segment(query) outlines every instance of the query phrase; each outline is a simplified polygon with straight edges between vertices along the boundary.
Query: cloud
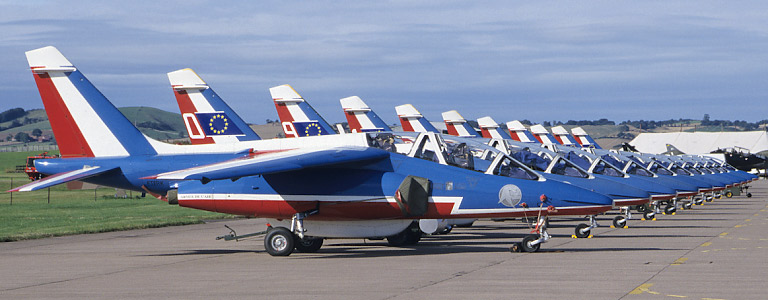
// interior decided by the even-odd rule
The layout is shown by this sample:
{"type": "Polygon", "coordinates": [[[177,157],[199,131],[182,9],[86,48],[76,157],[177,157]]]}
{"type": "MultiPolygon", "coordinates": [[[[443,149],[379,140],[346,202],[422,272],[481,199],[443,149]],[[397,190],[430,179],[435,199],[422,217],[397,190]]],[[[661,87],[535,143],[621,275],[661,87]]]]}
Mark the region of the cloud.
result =
{"type": "Polygon", "coordinates": [[[768,29],[763,25],[768,13],[768,5],[758,1],[723,4],[716,2],[628,2],[604,1],[577,3],[540,1],[527,3],[442,1],[417,2],[395,1],[348,3],[317,1],[306,3],[287,3],[280,1],[239,2],[179,1],[130,1],[117,6],[107,2],[6,1],[1,16],[0,61],[8,70],[2,73],[0,84],[10,100],[25,99],[25,103],[39,103],[22,52],[46,45],[55,45],[119,106],[142,105],[176,111],[164,73],[186,67],[194,68],[231,106],[253,123],[276,117],[267,88],[289,82],[330,121],[343,121],[337,99],[358,94],[388,122],[395,122],[393,105],[412,103],[433,120],[444,110],[458,109],[469,119],[491,114],[496,119],[562,120],[591,118],[626,119],[699,118],[707,112],[714,118],[764,120],[768,107],[755,104],[765,100],[768,71],[761,62],[768,61],[768,29]]]}

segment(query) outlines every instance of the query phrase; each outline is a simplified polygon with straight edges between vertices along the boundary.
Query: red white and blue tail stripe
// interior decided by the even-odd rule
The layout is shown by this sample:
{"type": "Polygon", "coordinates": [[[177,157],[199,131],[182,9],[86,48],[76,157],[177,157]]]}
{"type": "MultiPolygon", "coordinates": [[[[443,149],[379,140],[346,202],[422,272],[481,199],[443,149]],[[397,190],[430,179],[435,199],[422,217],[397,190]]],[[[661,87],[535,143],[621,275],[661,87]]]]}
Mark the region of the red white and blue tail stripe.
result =
{"type": "Polygon", "coordinates": [[[97,88],[54,47],[50,46],[25,52],[32,71],[61,153],[63,157],[97,157],[153,154],[157,153],[146,138],[97,88]]]}
{"type": "Polygon", "coordinates": [[[351,132],[390,132],[391,128],[358,96],[353,96],[340,99],[340,103],[348,123],[349,128],[351,132]]]}
{"type": "Polygon", "coordinates": [[[515,120],[506,123],[509,131],[510,137],[514,140],[521,142],[532,143],[540,143],[520,121],[515,120]]]}
{"type": "Polygon", "coordinates": [[[553,134],[555,138],[559,143],[563,145],[568,146],[580,147],[580,144],[577,143],[573,136],[562,126],[557,126],[551,128],[553,134]]]}
{"type": "Polygon", "coordinates": [[[481,118],[477,119],[478,125],[481,131],[482,137],[487,138],[510,139],[511,137],[502,130],[497,122],[489,116],[481,117],[481,118]]]}
{"type": "Polygon", "coordinates": [[[581,127],[576,127],[578,128],[573,128],[571,131],[575,137],[575,140],[583,147],[587,148],[591,148],[602,149],[594,140],[594,139],[585,132],[581,127]]]}
{"type": "Polygon", "coordinates": [[[403,131],[410,132],[432,132],[439,133],[440,131],[435,128],[413,105],[409,104],[403,104],[395,107],[396,112],[401,123],[403,131]]]}
{"type": "Polygon", "coordinates": [[[260,138],[198,75],[192,69],[182,69],[167,74],[172,87],[189,136],[192,144],[209,144],[232,143],[242,141],[260,140],[260,138]]]}
{"type": "Polygon", "coordinates": [[[286,137],[318,136],[323,135],[336,134],[336,132],[311,106],[289,85],[280,85],[269,89],[271,94],[286,137]]]}
{"type": "Polygon", "coordinates": [[[538,124],[531,126],[531,131],[536,139],[541,143],[544,144],[560,144],[545,128],[545,127],[539,124],[538,124]]]}
{"type": "Polygon", "coordinates": [[[466,120],[455,110],[452,110],[447,112],[443,112],[442,115],[449,135],[457,136],[462,137],[481,137],[474,128],[472,128],[466,120]]]}

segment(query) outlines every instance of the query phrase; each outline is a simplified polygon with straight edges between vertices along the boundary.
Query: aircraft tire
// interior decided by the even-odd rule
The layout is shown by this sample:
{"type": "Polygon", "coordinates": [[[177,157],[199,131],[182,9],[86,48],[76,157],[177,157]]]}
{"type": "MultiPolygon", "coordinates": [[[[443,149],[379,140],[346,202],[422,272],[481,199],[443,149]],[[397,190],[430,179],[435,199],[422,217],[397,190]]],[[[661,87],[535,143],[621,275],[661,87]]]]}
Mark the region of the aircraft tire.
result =
{"type": "Polygon", "coordinates": [[[541,244],[540,243],[535,245],[530,245],[530,242],[537,240],[539,238],[535,235],[527,235],[527,236],[523,238],[522,242],[519,245],[522,252],[537,252],[540,248],[541,244]]]}
{"type": "Polygon", "coordinates": [[[725,193],[725,195],[727,198],[731,198],[733,197],[733,193],[730,191],[729,191],[725,193]]]}
{"type": "Polygon", "coordinates": [[[588,225],[583,223],[578,225],[577,225],[575,229],[575,236],[578,238],[586,238],[590,235],[591,231],[591,229],[586,231],[587,232],[582,232],[582,229],[587,228],[590,226],[588,225]]]}
{"type": "Polygon", "coordinates": [[[314,253],[318,251],[322,247],[324,239],[317,237],[306,237],[302,239],[295,237],[295,249],[302,253],[314,253]]]}
{"type": "Polygon", "coordinates": [[[613,226],[616,228],[626,228],[626,226],[627,220],[625,216],[616,216],[613,220],[613,226]]]}
{"type": "Polygon", "coordinates": [[[651,212],[653,211],[648,211],[643,214],[644,219],[647,220],[651,220],[655,217],[655,213],[651,212]]]}
{"type": "Polygon", "coordinates": [[[751,193],[747,193],[746,197],[747,196],[749,198],[753,197],[752,196],[752,194],[751,193]]]}
{"type": "Polygon", "coordinates": [[[294,248],[294,234],[284,227],[276,227],[269,230],[266,235],[264,241],[264,245],[266,250],[270,255],[275,256],[288,256],[293,252],[294,248]]]}
{"type": "Polygon", "coordinates": [[[670,204],[668,204],[665,208],[664,210],[665,214],[669,215],[673,213],[675,213],[676,209],[674,205],[670,204]]]}
{"type": "Polygon", "coordinates": [[[683,204],[683,207],[686,209],[691,209],[693,204],[691,202],[683,204]]]}

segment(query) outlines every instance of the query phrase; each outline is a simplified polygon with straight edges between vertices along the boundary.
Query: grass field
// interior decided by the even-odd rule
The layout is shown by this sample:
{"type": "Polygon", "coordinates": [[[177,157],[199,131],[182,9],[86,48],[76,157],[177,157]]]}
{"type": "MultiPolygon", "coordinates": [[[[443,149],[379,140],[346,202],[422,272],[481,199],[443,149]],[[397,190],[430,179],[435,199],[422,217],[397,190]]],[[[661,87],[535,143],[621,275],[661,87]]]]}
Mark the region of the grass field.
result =
{"type": "Polygon", "coordinates": [[[50,187],[50,198],[48,190],[19,193],[7,193],[3,191],[30,182],[24,173],[7,173],[6,170],[14,170],[16,165],[23,164],[26,157],[38,153],[0,153],[0,204],[0,242],[56,236],[157,227],[200,223],[207,219],[216,219],[233,217],[228,215],[191,209],[168,204],[149,196],[140,199],[138,192],[129,193],[130,198],[115,198],[115,189],[102,187],[95,190],[67,190],[65,185],[50,187]]]}

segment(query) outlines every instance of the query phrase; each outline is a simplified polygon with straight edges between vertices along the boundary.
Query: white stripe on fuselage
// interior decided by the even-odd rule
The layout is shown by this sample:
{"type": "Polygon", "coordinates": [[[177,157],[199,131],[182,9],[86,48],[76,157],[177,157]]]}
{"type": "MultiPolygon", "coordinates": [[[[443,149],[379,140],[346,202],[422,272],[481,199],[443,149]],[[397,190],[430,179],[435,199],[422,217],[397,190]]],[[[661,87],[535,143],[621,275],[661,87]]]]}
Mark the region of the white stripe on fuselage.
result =
{"type": "MultiPolygon", "coordinates": [[[[395,197],[389,196],[350,196],[328,195],[291,195],[269,194],[253,194],[195,193],[183,194],[179,193],[178,199],[184,201],[191,201],[200,200],[204,201],[215,200],[233,200],[256,201],[295,201],[318,202],[360,202],[383,203],[396,203],[395,197]]],[[[546,210],[548,207],[536,208],[524,208],[520,207],[475,209],[461,209],[460,207],[464,197],[438,196],[429,197],[429,203],[448,203],[453,205],[450,215],[487,214],[508,213],[528,211],[534,213],[540,210],[546,210]]],[[[570,206],[566,207],[558,207],[558,209],[574,209],[597,208],[602,206],[570,206]]]]}
{"type": "Polygon", "coordinates": [[[91,150],[95,156],[126,156],[130,154],[127,151],[115,136],[115,133],[111,132],[99,115],[93,109],[81,93],[74,85],[69,77],[60,72],[49,72],[50,77],[70,113],[91,150]]]}

